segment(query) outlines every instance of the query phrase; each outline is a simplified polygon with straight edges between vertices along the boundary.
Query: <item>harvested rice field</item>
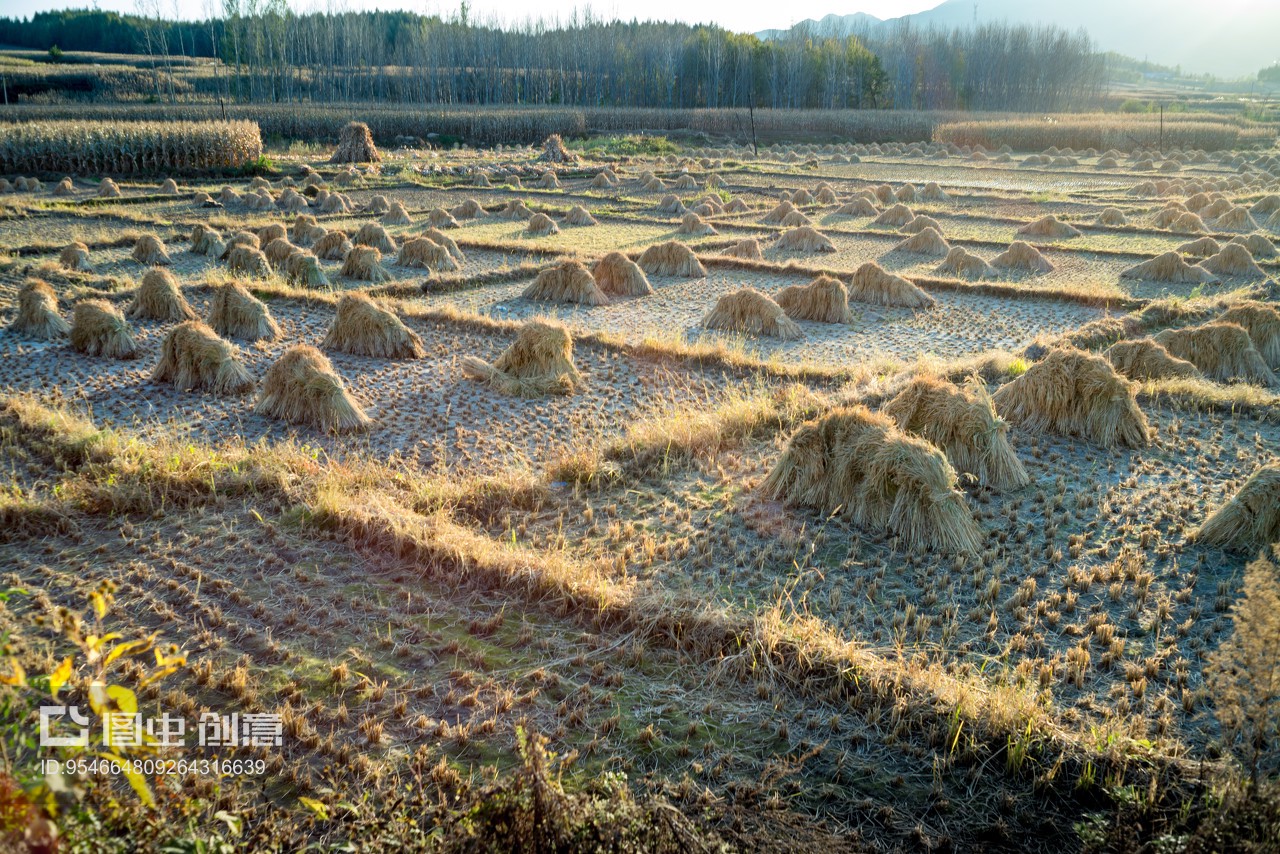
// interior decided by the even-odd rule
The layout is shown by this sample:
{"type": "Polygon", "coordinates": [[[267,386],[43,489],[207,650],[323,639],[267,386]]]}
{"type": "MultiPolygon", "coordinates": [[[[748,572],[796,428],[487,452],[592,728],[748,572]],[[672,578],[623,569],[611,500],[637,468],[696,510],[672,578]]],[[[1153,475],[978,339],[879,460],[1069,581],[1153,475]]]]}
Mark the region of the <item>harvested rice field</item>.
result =
{"type": "MultiPolygon", "coordinates": [[[[172,195],[151,178],[72,175],[72,191],[0,192],[0,548],[8,681],[110,712],[92,682],[105,678],[144,715],[259,714],[279,723],[279,742],[232,750],[249,773],[161,773],[93,779],[71,769],[82,815],[110,815],[111,834],[149,851],[199,837],[246,849],[488,850],[478,828],[550,814],[611,839],[600,850],[897,851],[1105,851],[1119,823],[1143,824],[1150,840],[1213,801],[1216,783],[1242,766],[1240,715],[1258,685],[1222,688],[1232,664],[1275,669],[1260,607],[1280,579],[1280,219],[1280,168],[1267,152],[1122,152],[1110,169],[1099,152],[996,152],[929,143],[685,147],[661,156],[545,147],[384,151],[371,163],[369,130],[350,125],[339,142],[355,163],[283,148],[256,178],[185,175],[172,195]],[[104,665],[80,626],[143,641],[104,665]],[[1162,173],[1132,168],[1143,160],[1183,163],[1162,173]]],[[[143,745],[117,759],[205,757],[202,749],[143,745]]],[[[91,828],[65,825],[68,839],[95,839],[91,828]]]]}

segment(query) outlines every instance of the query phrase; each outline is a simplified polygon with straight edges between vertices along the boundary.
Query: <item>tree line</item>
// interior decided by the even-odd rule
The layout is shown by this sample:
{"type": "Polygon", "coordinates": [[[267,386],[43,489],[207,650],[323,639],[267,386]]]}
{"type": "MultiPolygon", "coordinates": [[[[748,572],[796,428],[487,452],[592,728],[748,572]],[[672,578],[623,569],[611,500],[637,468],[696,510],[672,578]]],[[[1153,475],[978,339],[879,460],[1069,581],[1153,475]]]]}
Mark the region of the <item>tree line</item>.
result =
{"type": "Polygon", "coordinates": [[[153,69],[154,97],[174,101],[193,95],[239,103],[379,100],[423,104],[516,104],[591,107],[837,109],[888,108],[1022,110],[1068,109],[1093,103],[1101,93],[1105,63],[1086,37],[1050,27],[994,26],[952,31],[891,28],[873,34],[831,35],[797,29],[770,40],[713,26],[674,23],[602,21],[577,11],[564,21],[503,27],[470,19],[466,3],[450,18],[397,11],[292,13],[286,0],[222,0],[221,15],[202,21],[167,20],[161,16],[159,0],[140,0],[147,14],[129,15],[90,10],[38,13],[28,19],[0,18],[0,42],[39,49],[141,54],[153,69]],[[222,60],[197,72],[188,64],[191,57],[222,60]]]}

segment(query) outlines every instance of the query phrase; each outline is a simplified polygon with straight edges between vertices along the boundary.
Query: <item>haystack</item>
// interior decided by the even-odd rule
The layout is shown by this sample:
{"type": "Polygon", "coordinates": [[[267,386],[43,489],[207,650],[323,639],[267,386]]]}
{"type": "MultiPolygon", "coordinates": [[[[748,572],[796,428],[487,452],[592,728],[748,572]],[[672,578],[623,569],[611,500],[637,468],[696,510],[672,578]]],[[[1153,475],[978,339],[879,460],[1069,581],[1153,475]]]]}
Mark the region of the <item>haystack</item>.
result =
{"type": "Polygon", "coordinates": [[[1221,248],[1220,244],[1211,237],[1206,236],[1183,244],[1177,247],[1176,252],[1195,257],[1207,258],[1219,252],[1221,248]]]}
{"type": "Polygon", "coordinates": [[[795,206],[812,205],[815,201],[815,197],[807,190],[803,188],[797,190],[791,195],[790,200],[795,206]]]}
{"type": "Polygon", "coordinates": [[[1038,274],[1045,274],[1051,272],[1055,267],[1034,247],[1022,241],[1014,241],[1006,251],[992,259],[991,264],[994,268],[1026,271],[1038,274]]]}
{"type": "Polygon", "coordinates": [[[380,307],[366,295],[354,292],[345,294],[338,302],[335,317],[321,346],[324,349],[355,355],[399,359],[418,359],[426,355],[420,336],[409,328],[392,312],[380,307]]]}
{"type": "Polygon", "coordinates": [[[900,227],[905,225],[911,221],[915,216],[911,209],[903,204],[895,204],[883,212],[871,222],[875,225],[887,225],[895,227],[900,227]]]}
{"type": "Polygon", "coordinates": [[[123,195],[115,181],[109,177],[104,177],[100,183],[97,193],[95,194],[97,198],[119,198],[123,195]]]}
{"type": "Polygon", "coordinates": [[[440,208],[435,208],[428,212],[427,218],[429,225],[436,228],[456,228],[460,227],[457,221],[450,212],[440,208]]]}
{"type": "Polygon", "coordinates": [[[307,425],[327,432],[341,432],[365,427],[372,422],[358,404],[347,392],[341,379],[324,353],[308,345],[295,345],[288,350],[267,370],[254,410],[259,414],[297,424],[307,425]]]}
{"type": "Polygon", "coordinates": [[[745,238],[725,249],[722,254],[728,256],[752,260],[763,260],[763,255],[759,243],[755,238],[745,238]]]}
{"type": "Polygon", "coordinates": [[[740,198],[732,198],[724,207],[724,213],[743,213],[748,212],[751,208],[740,198]]]}
{"type": "Polygon", "coordinates": [[[270,278],[272,271],[269,261],[262,251],[243,245],[236,245],[229,253],[227,260],[229,271],[237,275],[246,275],[261,278],[270,278]]]}
{"type": "Polygon", "coordinates": [[[72,327],[59,313],[57,297],[53,289],[47,282],[37,279],[29,279],[20,289],[18,295],[18,310],[16,316],[9,326],[11,332],[25,337],[42,340],[49,340],[65,336],[72,327]]]}
{"type": "Polygon", "coordinates": [[[391,204],[385,195],[373,195],[362,211],[367,214],[378,215],[385,214],[391,210],[391,204]]]}
{"type": "Polygon", "coordinates": [[[375,283],[381,283],[392,280],[392,276],[381,264],[382,253],[376,248],[371,246],[355,246],[347,253],[340,271],[340,275],[353,279],[375,283]]]}
{"type": "Polygon", "coordinates": [[[75,195],[75,187],[70,177],[64,177],[54,188],[52,195],[59,197],[65,197],[75,195]]]}
{"type": "Polygon", "coordinates": [[[251,232],[241,231],[232,236],[226,243],[222,245],[222,250],[217,257],[221,260],[229,260],[231,253],[235,248],[240,247],[255,249],[260,249],[260,244],[257,235],[251,232]]]}
{"type": "Polygon", "coordinates": [[[561,163],[571,163],[578,161],[578,156],[569,151],[565,146],[560,134],[551,134],[544,140],[542,153],[537,159],[542,162],[561,163]]]}
{"type": "Polygon", "coordinates": [[[608,296],[642,296],[654,293],[652,286],[640,266],[620,252],[615,251],[608,254],[598,261],[592,269],[591,274],[600,290],[608,296]]]}
{"type": "Polygon", "coordinates": [[[461,265],[465,263],[466,257],[455,241],[447,235],[437,229],[432,228],[423,232],[422,236],[446,248],[450,255],[461,265]]]}
{"type": "Polygon", "coordinates": [[[511,220],[528,220],[534,213],[528,208],[522,199],[512,199],[507,202],[505,207],[496,214],[499,218],[511,220]]]}
{"type": "Polygon", "coordinates": [[[350,122],[340,132],[338,148],[328,162],[335,163],[379,163],[381,159],[368,126],[360,122],[350,122]]]}
{"type": "Polygon", "coordinates": [[[282,269],[290,256],[301,251],[300,248],[291,243],[287,238],[281,237],[270,241],[262,251],[274,269],[282,269]]]}
{"type": "Polygon", "coordinates": [[[152,234],[145,234],[136,241],[132,251],[132,258],[139,263],[147,265],[168,265],[172,263],[164,244],[159,238],[152,234]]]}
{"type": "Polygon", "coordinates": [[[526,227],[526,232],[532,236],[545,236],[559,233],[559,229],[555,222],[547,215],[543,213],[536,213],[530,219],[526,227]]]}
{"type": "Polygon", "coordinates": [[[543,189],[559,189],[561,184],[555,172],[549,170],[542,173],[534,185],[543,189]]]}
{"type": "Polygon", "coordinates": [[[275,340],[281,333],[280,328],[271,315],[267,305],[254,297],[241,283],[232,281],[217,287],[214,291],[210,306],[209,325],[220,336],[237,338],[248,341],[275,340]]]}
{"type": "Polygon", "coordinates": [[[394,241],[381,224],[375,223],[365,223],[357,232],[352,241],[355,246],[373,247],[381,252],[390,253],[397,251],[397,247],[394,241]]]}
{"type": "Polygon", "coordinates": [[[318,205],[322,213],[349,213],[353,210],[353,206],[347,198],[347,197],[340,193],[331,193],[318,205]]]}
{"type": "Polygon", "coordinates": [[[284,263],[284,267],[287,281],[292,284],[310,288],[330,288],[330,283],[317,258],[309,252],[299,249],[287,257],[284,263]]]}
{"type": "Polygon", "coordinates": [[[1162,254],[1150,260],[1124,270],[1121,274],[1121,278],[1127,278],[1176,283],[1209,283],[1217,281],[1216,277],[1202,266],[1187,263],[1177,252],[1171,251],[1162,254]]]}
{"type": "Polygon", "coordinates": [[[898,201],[897,197],[890,185],[883,184],[870,189],[880,203],[886,205],[892,205],[898,201]]]}
{"type": "Polygon", "coordinates": [[[1171,378],[1195,378],[1201,376],[1200,371],[1191,363],[1172,355],[1162,346],[1148,337],[1134,340],[1121,340],[1102,353],[1119,373],[1132,380],[1141,381],[1171,378]]]}
{"type": "Polygon", "coordinates": [[[611,188],[615,185],[604,172],[598,172],[593,178],[589,184],[590,187],[598,189],[606,189],[611,188]]]}
{"type": "Polygon", "coordinates": [[[185,298],[176,277],[170,271],[160,268],[152,268],[144,275],[131,303],[126,312],[127,317],[137,320],[152,320],[170,322],[194,320],[197,316],[185,298]]]}
{"type": "Polygon", "coordinates": [[[1237,304],[1216,319],[1220,322],[1237,324],[1245,329],[1258,352],[1271,368],[1280,368],[1280,312],[1271,304],[1250,301],[1237,304]]]}
{"type": "Polygon", "coordinates": [[[838,251],[831,240],[811,226],[805,225],[782,232],[774,244],[773,248],[780,251],[818,252],[831,253],[838,251]]]}
{"type": "Polygon", "coordinates": [[[678,215],[685,213],[686,209],[679,197],[673,194],[668,194],[661,199],[655,209],[659,213],[678,215]]]}
{"type": "Polygon", "coordinates": [[[996,270],[982,258],[969,252],[962,247],[957,246],[951,248],[942,263],[934,271],[938,273],[973,280],[991,278],[997,275],[996,270]]]}
{"type": "Polygon", "coordinates": [[[938,231],[931,227],[925,227],[924,229],[895,245],[891,251],[938,257],[946,256],[950,251],[951,247],[938,231]]]}
{"type": "Polygon", "coordinates": [[[1120,376],[1108,361],[1100,356],[1069,348],[1055,348],[1023,374],[1000,388],[992,398],[997,410],[1005,418],[1032,432],[1045,431],[1082,438],[1105,447],[1120,445],[1137,448],[1147,446],[1150,440],[1150,431],[1146,417],[1136,402],[1137,385],[1120,376]]]}
{"type": "Polygon", "coordinates": [[[1257,278],[1265,278],[1266,274],[1255,262],[1248,249],[1237,243],[1227,243],[1215,254],[1200,262],[1200,266],[1212,273],[1222,276],[1231,276],[1257,278]]]}
{"type": "Polygon", "coordinates": [[[962,388],[942,378],[922,374],[883,407],[883,413],[893,419],[902,430],[920,436],[942,450],[955,468],[976,477],[979,483],[1003,491],[1018,489],[1030,484],[1030,478],[1008,439],[1008,424],[997,415],[990,396],[980,381],[972,380],[962,388]]]}
{"type": "Polygon", "coordinates": [[[947,552],[976,553],[981,545],[981,533],[957,486],[957,474],[942,452],[924,440],[904,433],[887,417],[858,406],[834,410],[817,421],[804,423],[792,436],[787,447],[761,488],[769,498],[816,508],[825,515],[843,511],[858,526],[875,531],[884,530],[900,536],[908,549],[931,548],[947,552]]]}
{"type": "Polygon", "coordinates": [[[392,204],[390,210],[381,217],[380,222],[385,225],[411,225],[413,221],[401,200],[395,200],[392,204]]]}
{"type": "Polygon", "coordinates": [[[841,216],[862,217],[867,216],[874,217],[879,216],[880,212],[871,202],[864,198],[858,197],[848,202],[837,209],[833,214],[841,216]]]}
{"type": "Polygon", "coordinates": [[[299,214],[295,219],[292,228],[292,239],[294,243],[301,245],[311,242],[309,239],[312,230],[318,226],[317,218],[313,215],[307,214],[299,214]]]}
{"type": "Polygon", "coordinates": [[[1253,219],[1248,209],[1242,206],[1234,206],[1213,220],[1214,226],[1218,231],[1235,232],[1233,231],[1252,232],[1258,227],[1257,222],[1253,219]]]}
{"type": "Polygon", "coordinates": [[[1081,232],[1073,226],[1060,221],[1053,215],[1047,215],[1018,229],[1017,234],[1058,238],[1068,238],[1080,236],[1081,232]]]}
{"type": "Polygon", "coordinates": [[[1233,496],[1210,516],[1191,536],[1195,541],[1254,554],[1280,541],[1280,463],[1273,462],[1256,470],[1233,496]]]}
{"type": "Polygon", "coordinates": [[[83,242],[75,241],[62,249],[59,256],[59,265],[67,270],[72,271],[91,272],[92,267],[89,261],[89,249],[83,242]]]}
{"type": "Polygon", "coordinates": [[[127,321],[118,309],[105,300],[85,300],[77,303],[74,309],[72,325],[69,334],[71,348],[90,356],[100,356],[119,359],[131,359],[137,355],[137,346],[127,321]]]}
{"type": "Polygon", "coordinates": [[[688,190],[698,188],[697,181],[690,175],[686,173],[680,176],[673,182],[672,187],[676,189],[688,190]]]}
{"type": "Polygon", "coordinates": [[[591,226],[598,225],[598,221],[592,216],[590,212],[580,205],[574,205],[566,214],[562,221],[567,225],[578,226],[591,226]]]}
{"type": "Polygon", "coordinates": [[[761,221],[765,224],[779,225],[789,215],[797,211],[794,206],[790,201],[783,201],[765,215],[761,221]]]}
{"type": "Polygon", "coordinates": [[[651,192],[660,192],[668,189],[668,185],[661,178],[654,176],[643,182],[642,189],[651,192]]]}
{"type": "Polygon", "coordinates": [[[598,285],[588,269],[580,262],[573,260],[565,260],[554,266],[542,270],[522,294],[524,298],[533,300],[585,304],[595,306],[608,304],[608,298],[598,285]]]}
{"type": "Polygon", "coordinates": [[[1124,226],[1128,224],[1126,215],[1119,209],[1114,207],[1106,207],[1098,216],[1095,221],[1096,224],[1104,226],[1124,226]]]}
{"type": "Polygon", "coordinates": [[[573,363],[573,346],[569,331],[561,324],[538,320],[526,322],[521,328],[513,344],[492,364],[473,356],[463,358],[462,369],[466,377],[486,384],[503,394],[532,398],[552,394],[571,394],[582,385],[582,378],[573,363]]]}
{"type": "Polygon", "coordinates": [[[839,203],[839,198],[832,188],[828,186],[824,186],[819,188],[813,199],[818,203],[824,205],[836,204],[839,203]]]}
{"type": "Polygon", "coordinates": [[[804,285],[790,285],[777,294],[776,301],[789,318],[828,323],[848,323],[853,319],[848,306],[848,287],[838,279],[823,275],[804,285]]]}
{"type": "Polygon", "coordinates": [[[208,326],[196,320],[191,320],[178,325],[166,335],[162,343],[160,359],[151,375],[152,381],[169,383],[182,390],[205,390],[219,395],[240,394],[252,389],[254,382],[240,359],[237,348],[221,338],[208,326]]]}
{"type": "Polygon", "coordinates": [[[1228,242],[1240,245],[1246,248],[1254,259],[1263,259],[1268,260],[1275,259],[1278,253],[1276,247],[1268,237],[1260,233],[1253,233],[1246,235],[1237,235],[1228,242]]]}
{"type": "Polygon", "coordinates": [[[1207,228],[1201,218],[1201,217],[1194,213],[1188,212],[1179,215],[1168,227],[1171,232],[1178,234],[1200,234],[1206,232],[1207,228]]]}
{"type": "Polygon", "coordinates": [[[712,226],[704,221],[697,213],[690,212],[685,214],[682,220],[681,225],[677,228],[676,233],[686,235],[714,235],[718,233],[712,226]]]}
{"type": "Polygon", "coordinates": [[[866,262],[859,267],[853,275],[849,289],[849,299],[869,304],[913,308],[931,308],[936,301],[913,283],[904,278],[889,273],[875,262],[866,262]]]}
{"type": "Polygon", "coordinates": [[[905,234],[916,234],[928,228],[932,228],[941,235],[942,229],[941,225],[934,219],[926,215],[918,215],[900,228],[899,232],[905,234]]]}
{"type": "Polygon", "coordinates": [[[755,335],[774,337],[785,340],[803,337],[803,331],[783,310],[773,299],[752,288],[747,287],[720,296],[712,310],[703,318],[702,325],[706,328],[755,335]]]}
{"type": "Polygon", "coordinates": [[[479,218],[487,216],[486,212],[482,205],[474,198],[470,198],[465,200],[450,210],[450,214],[456,219],[468,219],[479,218]]]}
{"type": "Polygon", "coordinates": [[[265,247],[275,240],[282,238],[287,238],[288,234],[287,230],[283,224],[279,223],[272,223],[257,230],[256,235],[258,239],[259,248],[265,247]]]}
{"type": "Polygon", "coordinates": [[[951,198],[937,183],[932,181],[926,183],[919,196],[920,199],[928,201],[946,201],[951,198]]]}
{"type": "Polygon", "coordinates": [[[1153,225],[1157,228],[1168,228],[1180,217],[1187,212],[1180,202],[1170,202],[1153,217],[1153,225]]]}
{"type": "Polygon", "coordinates": [[[426,237],[409,238],[401,247],[396,263],[399,266],[451,272],[459,269],[459,264],[449,253],[447,248],[426,237]]]}
{"type": "Polygon", "coordinates": [[[314,254],[319,258],[327,260],[344,260],[354,246],[342,230],[333,230],[327,232],[322,238],[315,242],[313,249],[314,254]]]}
{"type": "Polygon", "coordinates": [[[784,227],[788,228],[805,227],[811,225],[811,220],[802,212],[798,210],[794,210],[786,215],[782,220],[780,224],[784,227]]]}
{"type": "Polygon", "coordinates": [[[705,276],[706,272],[694,253],[689,247],[676,241],[669,241],[664,243],[651,245],[642,254],[637,263],[648,275],[677,276],[700,278],[705,276]]]}
{"type": "Polygon", "coordinates": [[[221,234],[210,227],[201,223],[193,226],[190,238],[191,245],[189,250],[192,254],[208,256],[220,254],[223,247],[221,234]]]}

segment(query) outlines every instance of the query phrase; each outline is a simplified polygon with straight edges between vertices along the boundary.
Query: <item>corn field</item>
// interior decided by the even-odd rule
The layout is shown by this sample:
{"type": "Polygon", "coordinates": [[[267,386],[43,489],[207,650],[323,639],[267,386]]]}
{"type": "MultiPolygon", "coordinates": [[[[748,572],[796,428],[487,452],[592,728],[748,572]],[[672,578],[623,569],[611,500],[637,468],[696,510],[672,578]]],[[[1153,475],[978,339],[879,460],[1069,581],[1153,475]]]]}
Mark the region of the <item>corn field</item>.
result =
{"type": "Polygon", "coordinates": [[[1159,117],[1152,115],[1071,115],[1034,118],[1015,117],[939,124],[932,135],[935,142],[984,147],[994,149],[1006,144],[1018,151],[1040,151],[1052,146],[1102,150],[1115,149],[1123,151],[1154,147],[1202,149],[1208,151],[1233,149],[1274,142],[1276,135],[1275,127],[1261,126],[1246,127],[1223,121],[1217,116],[1177,114],[1165,116],[1162,129],[1159,117]]]}
{"type": "Polygon", "coordinates": [[[86,175],[111,174],[179,173],[240,167],[262,155],[262,140],[258,125],[250,121],[107,122],[73,121],[35,121],[0,125],[0,173],[37,172],[86,175]]]}

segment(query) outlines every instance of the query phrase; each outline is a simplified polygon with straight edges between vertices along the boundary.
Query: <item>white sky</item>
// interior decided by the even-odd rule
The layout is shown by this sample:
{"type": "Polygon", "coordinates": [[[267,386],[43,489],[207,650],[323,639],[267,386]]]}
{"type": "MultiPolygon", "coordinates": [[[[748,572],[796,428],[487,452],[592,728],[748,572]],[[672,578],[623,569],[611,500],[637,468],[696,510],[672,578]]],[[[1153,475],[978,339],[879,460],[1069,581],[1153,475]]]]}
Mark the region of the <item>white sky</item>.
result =
{"type": "MultiPolygon", "coordinates": [[[[741,0],[646,0],[642,3],[607,0],[549,8],[528,0],[472,0],[472,18],[487,19],[496,16],[505,21],[521,21],[533,16],[567,18],[574,8],[590,8],[595,17],[603,19],[677,20],[692,23],[715,23],[736,32],[753,32],[770,28],[786,28],[806,18],[818,19],[830,13],[851,14],[861,11],[883,19],[918,12],[938,5],[942,0],[857,0],[847,5],[848,0],[791,0],[785,3],[745,2],[741,0]]],[[[451,16],[458,10],[458,0],[294,0],[291,4],[297,12],[317,7],[354,10],[402,8],[426,14],[451,16]]],[[[0,15],[25,17],[35,12],[87,6],[132,14],[140,8],[135,0],[3,0],[0,4],[0,15]]],[[[165,17],[202,18],[208,16],[209,0],[146,0],[147,7],[157,2],[165,17]]]]}

